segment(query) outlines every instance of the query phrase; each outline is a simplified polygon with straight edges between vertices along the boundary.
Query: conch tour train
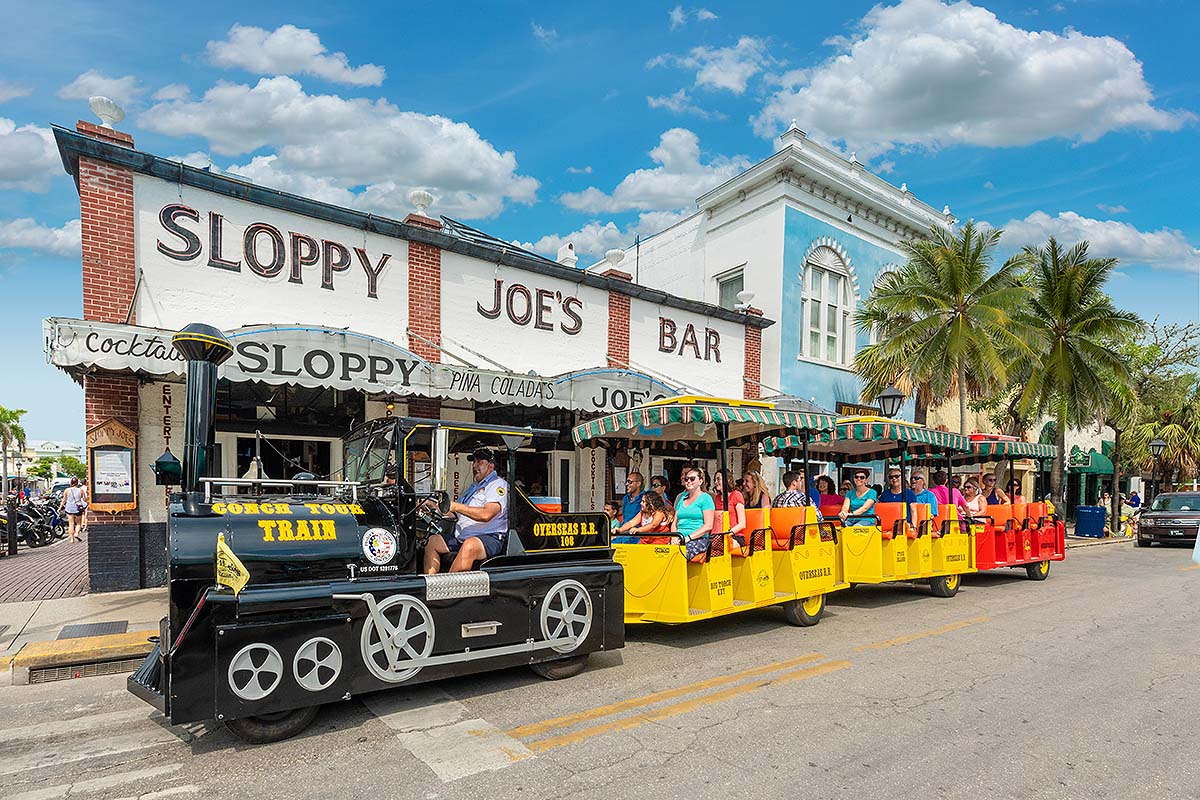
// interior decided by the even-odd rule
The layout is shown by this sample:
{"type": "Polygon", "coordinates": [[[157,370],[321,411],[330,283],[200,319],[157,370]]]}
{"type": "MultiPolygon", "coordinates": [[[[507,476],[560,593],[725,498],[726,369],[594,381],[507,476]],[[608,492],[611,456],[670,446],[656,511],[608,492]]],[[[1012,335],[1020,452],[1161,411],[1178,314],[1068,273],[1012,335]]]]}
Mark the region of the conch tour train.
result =
{"type": "MultiPolygon", "coordinates": [[[[218,329],[194,323],[173,336],[173,346],[187,363],[186,431],[182,463],[166,452],[155,464],[158,483],[182,489],[170,496],[168,602],[154,650],[128,681],[129,688],[178,724],[215,718],[248,742],[269,742],[297,734],[312,721],[321,705],[397,686],[525,664],[549,680],[580,673],[590,652],[622,648],[625,624],[685,624],[775,605],[793,625],[816,625],[829,594],[858,584],[925,583],[934,596],[953,597],[966,573],[1015,565],[1040,580],[1064,553],[1063,525],[1042,503],[1006,504],[968,518],[952,503],[882,502],[848,516],[839,508],[809,505],[747,510],[741,531],[722,510],[703,539],[672,533],[613,538],[605,513],[562,511],[556,498],[528,497],[518,483],[516,452],[555,439],[560,431],[402,417],[370,420],[345,436],[342,481],[301,474],[290,480],[211,478],[217,368],[234,350],[218,329]],[[475,480],[458,499],[446,492],[450,460],[466,454],[475,480]]],[[[717,457],[724,469],[730,447],[749,447],[804,463],[814,454],[841,467],[889,459],[899,462],[901,496],[907,498],[905,468],[1022,459],[1053,460],[1055,448],[988,437],[969,438],[902,422],[864,417],[841,418],[783,403],[673,396],[585,422],[570,432],[577,445],[684,452],[691,458],[717,457]]]]}

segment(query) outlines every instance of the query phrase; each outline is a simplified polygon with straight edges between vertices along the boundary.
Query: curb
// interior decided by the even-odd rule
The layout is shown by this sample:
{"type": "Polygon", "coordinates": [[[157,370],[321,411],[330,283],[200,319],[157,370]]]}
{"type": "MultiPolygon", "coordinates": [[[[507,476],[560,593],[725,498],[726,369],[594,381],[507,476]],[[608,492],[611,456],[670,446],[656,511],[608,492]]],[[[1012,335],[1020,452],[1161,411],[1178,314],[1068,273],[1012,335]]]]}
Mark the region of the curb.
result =
{"type": "Polygon", "coordinates": [[[26,643],[16,654],[0,660],[0,670],[11,668],[12,685],[29,685],[30,670],[72,666],[144,657],[150,653],[154,646],[147,637],[159,635],[158,629],[148,629],[118,634],[26,643]]]}
{"type": "Polygon", "coordinates": [[[1121,544],[1123,543],[1128,544],[1134,541],[1133,537],[1100,538],[1082,537],[1069,537],[1068,535],[1066,545],[1068,549],[1106,545],[1121,544]]]}

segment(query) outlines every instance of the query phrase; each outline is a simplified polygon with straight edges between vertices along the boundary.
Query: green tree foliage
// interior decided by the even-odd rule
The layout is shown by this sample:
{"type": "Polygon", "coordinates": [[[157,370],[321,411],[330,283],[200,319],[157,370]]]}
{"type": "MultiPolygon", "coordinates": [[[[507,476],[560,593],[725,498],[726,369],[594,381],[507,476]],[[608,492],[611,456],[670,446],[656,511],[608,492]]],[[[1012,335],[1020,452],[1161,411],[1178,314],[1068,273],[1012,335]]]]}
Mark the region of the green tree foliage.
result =
{"type": "Polygon", "coordinates": [[[24,449],[26,441],[26,434],[20,423],[20,419],[28,411],[20,409],[10,409],[0,406],[0,466],[2,481],[2,496],[7,497],[9,490],[9,472],[8,453],[13,444],[17,445],[19,449],[24,449]]]}
{"type": "Polygon", "coordinates": [[[47,457],[43,457],[37,462],[26,469],[26,474],[31,477],[40,478],[46,480],[51,480],[55,477],[54,470],[54,463],[52,459],[47,457]]]}
{"type": "Polygon", "coordinates": [[[907,261],[901,269],[884,277],[854,319],[859,330],[874,330],[878,341],[859,350],[854,366],[864,383],[862,398],[869,403],[889,384],[916,398],[919,408],[957,396],[960,413],[960,432],[966,433],[967,398],[1002,390],[1008,368],[1001,352],[1025,347],[1015,310],[1029,300],[1029,291],[1017,280],[1029,255],[1021,252],[994,270],[991,262],[1002,231],[981,229],[970,220],[957,230],[940,226],[931,227],[928,239],[900,244],[907,261]]]}
{"type": "Polygon", "coordinates": [[[60,465],[62,469],[68,476],[77,478],[81,481],[85,481],[87,470],[85,464],[80,460],[71,456],[64,456],[60,461],[60,465]]]}

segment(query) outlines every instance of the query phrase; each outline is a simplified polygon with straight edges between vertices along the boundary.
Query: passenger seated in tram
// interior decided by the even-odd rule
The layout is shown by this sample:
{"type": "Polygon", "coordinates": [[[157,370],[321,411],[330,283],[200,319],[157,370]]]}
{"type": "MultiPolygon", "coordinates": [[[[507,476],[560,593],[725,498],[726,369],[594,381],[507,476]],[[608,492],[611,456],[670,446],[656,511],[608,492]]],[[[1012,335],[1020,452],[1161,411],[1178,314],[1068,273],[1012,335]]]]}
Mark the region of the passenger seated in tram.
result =
{"type": "Polygon", "coordinates": [[[1006,493],[995,485],[996,481],[995,475],[984,475],[983,480],[983,488],[982,490],[989,505],[993,505],[1008,504],[1010,501],[1006,493]]]}
{"type": "Polygon", "coordinates": [[[1025,502],[1022,492],[1021,482],[1014,478],[1009,481],[1006,485],[1005,492],[1009,498],[1009,502],[1016,504],[1025,502]]]}
{"type": "Polygon", "coordinates": [[[650,487],[652,492],[663,498],[665,503],[669,504],[670,500],[666,500],[669,487],[667,479],[661,476],[656,475],[651,478],[650,487]]]}
{"type": "Polygon", "coordinates": [[[974,478],[968,480],[964,487],[966,516],[970,518],[983,518],[987,513],[987,501],[980,491],[980,489],[974,478]]]}
{"type": "Polygon", "coordinates": [[[840,507],[844,501],[844,496],[837,493],[834,481],[829,475],[819,475],[815,480],[816,485],[820,495],[819,505],[822,507],[834,506],[835,505],[840,507]]]}
{"type": "Polygon", "coordinates": [[[714,523],[716,512],[712,497],[703,491],[702,484],[703,477],[700,468],[692,467],[684,470],[682,479],[686,489],[675,502],[675,517],[672,524],[672,532],[681,535],[686,547],[686,556],[689,560],[707,551],[714,523]]]}
{"type": "Polygon", "coordinates": [[[449,514],[456,517],[454,532],[429,537],[424,556],[424,572],[431,575],[440,572],[442,555],[449,553],[455,556],[450,568],[451,572],[470,571],[478,561],[498,555],[504,548],[504,541],[508,528],[508,482],[495,471],[495,455],[489,448],[477,448],[468,458],[472,465],[472,473],[475,480],[466,490],[461,499],[450,504],[449,514]]]}
{"type": "Polygon", "coordinates": [[[645,534],[669,533],[671,529],[670,524],[673,513],[662,497],[654,492],[643,493],[641,512],[638,517],[614,530],[615,534],[639,534],[637,535],[619,535],[612,538],[612,543],[635,544],[668,544],[671,540],[669,536],[650,536],[645,534]]]}
{"type": "Polygon", "coordinates": [[[745,533],[746,523],[745,510],[746,506],[745,499],[741,492],[729,482],[729,471],[725,469],[719,469],[714,473],[712,495],[716,512],[728,511],[728,531],[732,536],[737,546],[744,547],[746,543],[745,533]],[[728,485],[728,510],[725,505],[725,489],[728,485]]]}
{"type": "Polygon", "coordinates": [[[874,489],[869,487],[867,483],[869,475],[867,470],[863,469],[854,471],[853,477],[854,487],[846,495],[839,517],[845,525],[864,525],[869,524],[873,521],[871,517],[855,515],[865,514],[871,510],[877,500],[877,494],[874,489]]]}
{"type": "Polygon", "coordinates": [[[741,481],[743,494],[746,501],[746,507],[759,509],[773,507],[768,486],[758,471],[748,471],[743,476],[741,481]]]}
{"type": "Polygon", "coordinates": [[[932,473],[931,477],[932,485],[931,490],[941,505],[956,505],[960,510],[960,517],[965,507],[965,499],[957,487],[948,486],[947,473],[939,470],[932,473]]]}
{"type": "MultiPolygon", "coordinates": [[[[773,500],[773,507],[796,507],[812,505],[811,499],[804,489],[804,476],[802,472],[796,471],[791,471],[784,474],[782,479],[785,489],[773,500]]],[[[819,507],[817,513],[817,522],[823,521],[819,507]]]]}
{"type": "Polygon", "coordinates": [[[910,481],[916,502],[927,504],[930,508],[930,516],[937,516],[938,512],[938,499],[935,493],[927,487],[925,475],[922,471],[914,470],[910,475],[910,481]]]}
{"type": "MultiPolygon", "coordinates": [[[[918,500],[912,488],[905,487],[901,492],[902,483],[900,470],[896,468],[889,468],[887,476],[888,486],[878,497],[879,503],[891,502],[915,504],[918,500]]],[[[912,512],[909,508],[908,522],[912,522],[912,512]]]]}
{"type": "Polygon", "coordinates": [[[615,501],[607,501],[604,506],[604,512],[610,522],[610,532],[615,533],[620,526],[620,505],[615,501]]]}

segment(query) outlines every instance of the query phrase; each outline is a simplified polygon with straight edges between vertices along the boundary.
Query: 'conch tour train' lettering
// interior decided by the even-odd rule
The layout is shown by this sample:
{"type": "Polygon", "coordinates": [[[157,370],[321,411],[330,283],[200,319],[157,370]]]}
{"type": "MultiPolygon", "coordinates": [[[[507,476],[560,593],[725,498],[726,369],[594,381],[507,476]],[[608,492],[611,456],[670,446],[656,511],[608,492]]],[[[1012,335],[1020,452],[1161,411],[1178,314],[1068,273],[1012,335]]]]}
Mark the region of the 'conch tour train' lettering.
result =
{"type": "MultiPolygon", "coordinates": [[[[253,502],[239,503],[216,502],[211,505],[213,513],[221,515],[256,515],[260,514],[293,515],[295,507],[287,503],[257,503],[253,502]]],[[[347,504],[335,503],[305,503],[301,505],[314,515],[320,514],[331,515],[336,514],[345,515],[349,514],[362,515],[366,513],[361,505],[356,503],[347,504]]]]}
{"type": "Polygon", "coordinates": [[[334,520],[326,519],[310,520],[302,519],[294,521],[285,519],[260,519],[257,524],[263,532],[263,542],[291,541],[337,540],[336,526],[334,520]]]}
{"type": "MultiPolygon", "coordinates": [[[[356,260],[366,276],[368,298],[377,298],[379,279],[392,256],[386,252],[373,260],[364,247],[348,247],[335,241],[317,239],[304,233],[288,231],[286,237],[282,231],[266,222],[254,222],[244,228],[240,250],[235,252],[224,242],[225,224],[223,215],[214,211],[208,211],[207,237],[208,251],[207,267],[242,272],[243,261],[249,271],[263,278],[274,278],[287,270],[287,283],[304,284],[304,268],[320,266],[321,288],[335,291],[335,275],[347,271],[356,260]]],[[[200,224],[200,212],[179,202],[162,206],[158,216],[162,229],[177,241],[158,239],[155,244],[158,252],[171,259],[182,262],[191,262],[203,258],[204,246],[200,235],[184,223],[200,224]]]]}

